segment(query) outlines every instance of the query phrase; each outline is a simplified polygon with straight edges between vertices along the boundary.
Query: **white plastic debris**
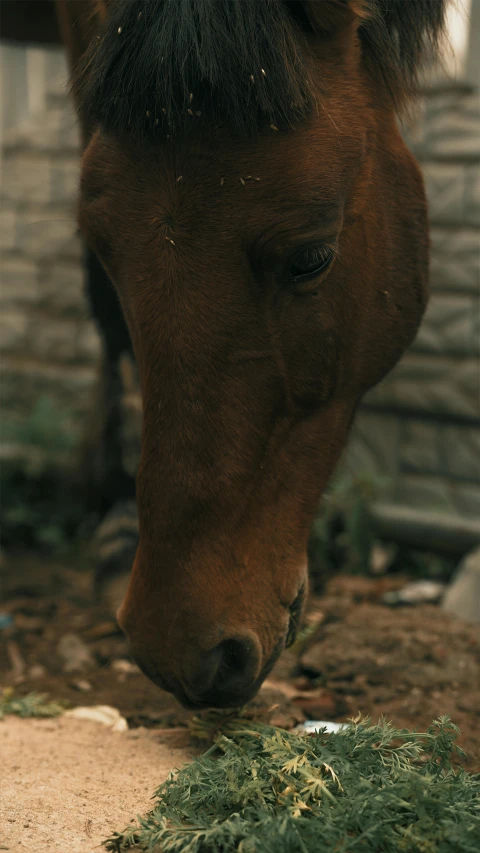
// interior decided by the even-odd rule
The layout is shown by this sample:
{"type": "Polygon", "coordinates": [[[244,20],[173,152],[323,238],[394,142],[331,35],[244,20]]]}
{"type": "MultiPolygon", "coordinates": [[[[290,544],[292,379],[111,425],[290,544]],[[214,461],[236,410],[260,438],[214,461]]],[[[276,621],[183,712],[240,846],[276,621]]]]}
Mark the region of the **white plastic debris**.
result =
{"type": "Polygon", "coordinates": [[[437,604],[442,597],[445,590],[445,584],[440,582],[425,579],[410,582],[400,589],[396,591],[392,591],[385,594],[382,599],[384,603],[393,606],[398,606],[428,604],[437,604]]]}
{"type": "Polygon", "coordinates": [[[313,734],[322,729],[325,729],[327,733],[335,733],[348,727],[346,724],[338,723],[327,721],[314,721],[310,720],[301,724],[295,728],[295,732],[302,734],[313,734]]]}
{"type": "Polygon", "coordinates": [[[65,712],[64,716],[82,720],[87,720],[99,723],[107,727],[116,732],[122,732],[128,730],[128,724],[126,720],[117,709],[110,706],[97,705],[99,706],[80,706],[74,709],[65,712]]]}

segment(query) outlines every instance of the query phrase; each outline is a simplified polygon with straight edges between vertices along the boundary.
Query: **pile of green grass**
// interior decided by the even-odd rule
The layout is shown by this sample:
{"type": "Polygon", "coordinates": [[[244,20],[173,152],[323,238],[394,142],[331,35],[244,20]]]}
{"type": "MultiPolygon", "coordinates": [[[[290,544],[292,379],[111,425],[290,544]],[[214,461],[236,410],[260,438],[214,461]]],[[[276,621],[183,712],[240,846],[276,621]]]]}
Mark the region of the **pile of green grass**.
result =
{"type": "Polygon", "coordinates": [[[369,719],[357,719],[339,733],[304,736],[245,720],[231,718],[216,736],[215,744],[202,756],[173,775],[155,792],[156,806],[136,827],[114,835],[105,842],[106,849],[118,853],[132,849],[160,853],[331,853],[465,853],[477,853],[480,849],[480,777],[452,768],[452,760],[463,752],[454,744],[459,730],[444,716],[422,733],[398,730],[384,720],[372,726],[369,719]]]}

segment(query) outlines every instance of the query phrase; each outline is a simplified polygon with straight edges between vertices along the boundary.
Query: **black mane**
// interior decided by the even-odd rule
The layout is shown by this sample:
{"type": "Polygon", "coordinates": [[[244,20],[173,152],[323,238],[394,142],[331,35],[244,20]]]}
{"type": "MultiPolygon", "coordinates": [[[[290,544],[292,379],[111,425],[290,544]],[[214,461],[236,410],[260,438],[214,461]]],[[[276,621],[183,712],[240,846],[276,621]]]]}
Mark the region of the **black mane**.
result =
{"type": "MultiPolygon", "coordinates": [[[[243,135],[250,135],[263,125],[288,126],[309,114],[314,105],[314,88],[309,78],[305,36],[309,26],[305,4],[298,0],[133,0],[110,0],[107,20],[102,32],[92,44],[82,65],[74,72],[73,85],[80,113],[91,123],[98,123],[110,131],[146,137],[157,135],[159,131],[208,116],[224,122],[243,135]]],[[[399,107],[416,85],[420,69],[436,47],[443,28],[447,0],[364,0],[366,14],[359,31],[363,47],[382,75],[399,107]]],[[[317,0],[320,10],[322,3],[336,4],[339,9],[346,8],[346,0],[317,0]]]]}

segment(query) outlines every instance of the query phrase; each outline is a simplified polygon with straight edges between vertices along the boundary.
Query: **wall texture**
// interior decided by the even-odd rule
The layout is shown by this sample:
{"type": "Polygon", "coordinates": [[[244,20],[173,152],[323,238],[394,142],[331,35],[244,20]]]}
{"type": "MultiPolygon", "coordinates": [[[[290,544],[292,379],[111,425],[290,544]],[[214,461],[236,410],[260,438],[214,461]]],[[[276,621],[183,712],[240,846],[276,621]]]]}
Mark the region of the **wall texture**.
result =
{"type": "MultiPolygon", "coordinates": [[[[61,51],[45,51],[45,84],[40,104],[25,121],[13,122],[3,132],[0,189],[0,348],[2,382],[2,427],[8,438],[1,444],[3,458],[22,449],[15,447],[15,426],[28,420],[40,400],[47,398],[67,418],[72,431],[79,433],[91,400],[100,352],[99,337],[89,317],[83,291],[82,249],[75,220],[75,205],[79,168],[79,146],[76,120],[65,92],[66,64],[61,51]]],[[[9,48],[9,68],[13,57],[21,58],[27,52],[9,48]]]]}
{"type": "MultiPolygon", "coordinates": [[[[431,92],[426,98],[421,116],[407,136],[423,167],[430,204],[432,231],[432,299],[422,328],[413,347],[389,377],[368,396],[360,412],[345,460],[348,470],[363,474],[380,474],[388,480],[384,500],[403,506],[448,512],[459,517],[480,517],[480,332],[479,324],[480,166],[480,121],[478,89],[449,85],[431,92]]],[[[51,51],[44,60],[45,83],[40,107],[27,120],[4,131],[0,193],[1,333],[3,422],[10,426],[28,421],[39,400],[47,396],[68,419],[72,430],[79,434],[91,403],[100,352],[99,338],[88,316],[82,288],[81,247],[76,231],[74,209],[78,172],[78,132],[64,91],[65,67],[61,52],[51,51]]],[[[11,428],[0,449],[4,457],[18,452],[11,428]]]]}
{"type": "Polygon", "coordinates": [[[366,397],[352,437],[346,464],[353,469],[380,473],[390,480],[385,497],[393,502],[432,511],[447,511],[456,515],[480,519],[480,116],[478,91],[458,86],[431,92],[425,100],[423,112],[413,129],[406,133],[409,143],[422,165],[429,200],[432,244],[431,267],[431,298],[422,327],[414,344],[394,371],[366,397]]]}

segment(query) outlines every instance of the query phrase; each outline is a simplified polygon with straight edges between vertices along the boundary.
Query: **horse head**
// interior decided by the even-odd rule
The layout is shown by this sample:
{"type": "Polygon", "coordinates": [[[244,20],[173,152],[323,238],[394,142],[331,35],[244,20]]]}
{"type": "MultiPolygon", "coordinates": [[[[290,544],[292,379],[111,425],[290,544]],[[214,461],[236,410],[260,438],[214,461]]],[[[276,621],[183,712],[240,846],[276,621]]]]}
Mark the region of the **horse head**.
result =
{"type": "Polygon", "coordinates": [[[109,0],[102,25],[73,81],[79,112],[95,129],[83,158],[79,218],[81,229],[111,278],[123,307],[138,363],[143,399],[143,436],[137,486],[140,539],[128,590],[118,616],[135,658],[151,678],[189,706],[233,706],[252,697],[286,644],[294,638],[307,585],[306,541],[318,502],[345,444],[356,407],[363,394],[390,370],[414,337],[425,307],[428,272],[428,235],[425,198],[421,175],[399,132],[396,116],[411,94],[426,47],[441,31],[443,0],[392,0],[386,8],[381,0],[331,0],[296,2],[245,0],[109,0]]]}

